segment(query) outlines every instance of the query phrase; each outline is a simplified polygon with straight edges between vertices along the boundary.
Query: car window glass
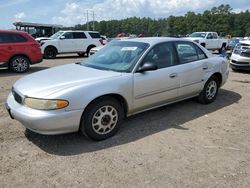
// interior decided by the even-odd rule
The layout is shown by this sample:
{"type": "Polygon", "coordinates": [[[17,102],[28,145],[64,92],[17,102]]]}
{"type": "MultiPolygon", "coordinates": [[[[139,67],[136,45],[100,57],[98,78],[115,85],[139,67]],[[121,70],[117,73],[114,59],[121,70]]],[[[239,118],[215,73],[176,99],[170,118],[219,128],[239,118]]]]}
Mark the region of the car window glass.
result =
{"type": "Polygon", "coordinates": [[[144,59],[143,62],[144,63],[148,62],[153,63],[157,65],[158,69],[168,67],[174,65],[174,52],[172,43],[168,42],[169,43],[164,43],[157,45],[151,49],[144,59]]]}
{"type": "Polygon", "coordinates": [[[75,32],[74,34],[73,32],[74,39],[81,39],[86,38],[86,35],[82,32],[75,32]]]}
{"type": "Polygon", "coordinates": [[[5,33],[0,33],[0,43],[11,43],[12,41],[11,36],[9,34],[5,33]]]}
{"type": "Polygon", "coordinates": [[[91,37],[92,38],[101,38],[100,34],[99,33],[89,32],[89,34],[91,37]]]}
{"type": "Polygon", "coordinates": [[[11,38],[13,42],[25,42],[28,40],[22,36],[18,34],[11,34],[11,38]]]}
{"type": "Polygon", "coordinates": [[[69,32],[66,33],[62,36],[65,36],[65,39],[73,39],[73,33],[69,32]]]}
{"type": "Polygon", "coordinates": [[[217,39],[217,34],[215,33],[213,33],[213,39],[217,39]]]}
{"type": "Polygon", "coordinates": [[[175,44],[179,59],[179,60],[181,64],[188,63],[193,61],[197,61],[199,59],[198,56],[197,52],[194,45],[192,43],[188,42],[176,42],[175,44]]]}
{"type": "Polygon", "coordinates": [[[206,59],[207,57],[205,53],[197,46],[195,46],[196,48],[199,60],[206,59]]]}
{"type": "Polygon", "coordinates": [[[207,36],[207,39],[212,39],[213,37],[211,33],[210,32],[207,36]]]}

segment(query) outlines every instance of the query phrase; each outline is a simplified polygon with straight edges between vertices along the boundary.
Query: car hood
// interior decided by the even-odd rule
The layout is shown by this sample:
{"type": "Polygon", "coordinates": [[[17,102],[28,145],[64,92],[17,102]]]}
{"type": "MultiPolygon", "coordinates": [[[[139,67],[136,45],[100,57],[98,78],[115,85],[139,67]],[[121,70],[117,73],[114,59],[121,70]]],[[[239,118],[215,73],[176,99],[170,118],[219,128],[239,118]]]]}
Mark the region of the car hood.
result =
{"type": "Polygon", "coordinates": [[[113,77],[118,77],[122,75],[122,73],[117,72],[100,70],[87,67],[76,64],[68,64],[70,65],[65,65],[52,68],[34,73],[24,77],[18,80],[13,86],[16,91],[25,96],[33,97],[38,98],[48,97],[50,95],[63,90],[69,88],[81,85],[87,85],[100,80],[107,79],[113,77]]]}

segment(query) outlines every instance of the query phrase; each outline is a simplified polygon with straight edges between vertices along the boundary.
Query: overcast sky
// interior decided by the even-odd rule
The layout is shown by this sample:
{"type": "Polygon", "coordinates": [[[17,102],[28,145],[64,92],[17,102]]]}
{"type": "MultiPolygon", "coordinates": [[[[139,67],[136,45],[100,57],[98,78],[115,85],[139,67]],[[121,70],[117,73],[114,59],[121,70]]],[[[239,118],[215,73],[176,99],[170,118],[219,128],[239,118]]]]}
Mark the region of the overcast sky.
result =
{"type": "Polygon", "coordinates": [[[44,23],[50,23],[61,24],[65,26],[73,26],[76,24],[84,24],[87,20],[87,10],[89,10],[89,20],[93,19],[92,9],[94,12],[95,20],[101,20],[120,19],[135,16],[140,17],[163,18],[173,15],[184,15],[187,11],[202,12],[205,10],[209,10],[213,7],[222,4],[229,4],[235,12],[250,10],[250,0],[40,0],[42,1],[34,0],[0,0],[0,29],[8,29],[13,28],[12,23],[16,21],[22,21],[44,23]]]}

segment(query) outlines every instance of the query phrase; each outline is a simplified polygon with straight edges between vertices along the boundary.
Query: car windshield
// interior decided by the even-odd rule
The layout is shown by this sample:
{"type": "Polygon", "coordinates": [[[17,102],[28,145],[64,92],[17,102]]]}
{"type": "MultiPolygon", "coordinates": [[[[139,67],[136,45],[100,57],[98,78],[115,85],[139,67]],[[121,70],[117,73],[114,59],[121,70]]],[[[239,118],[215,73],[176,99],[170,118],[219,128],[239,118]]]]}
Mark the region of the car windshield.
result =
{"type": "Polygon", "coordinates": [[[149,47],[149,44],[141,42],[123,41],[113,41],[93,55],[89,57],[86,61],[81,63],[81,65],[98,69],[105,70],[109,70],[119,72],[131,72],[135,64],[141,56],[145,50],[149,47]]]}
{"type": "Polygon", "coordinates": [[[54,34],[49,38],[53,39],[57,39],[63,32],[59,32],[61,31],[58,32],[54,34]]]}
{"type": "Polygon", "coordinates": [[[206,34],[205,32],[196,32],[194,33],[193,33],[189,36],[192,37],[205,38],[206,34]]]}

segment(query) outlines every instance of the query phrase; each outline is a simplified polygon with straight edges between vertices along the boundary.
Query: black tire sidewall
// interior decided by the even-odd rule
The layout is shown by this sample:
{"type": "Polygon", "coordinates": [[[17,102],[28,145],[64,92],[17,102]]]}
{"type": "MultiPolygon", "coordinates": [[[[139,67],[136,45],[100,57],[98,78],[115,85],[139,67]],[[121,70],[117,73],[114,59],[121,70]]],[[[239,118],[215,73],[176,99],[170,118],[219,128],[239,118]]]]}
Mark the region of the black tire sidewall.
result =
{"type": "Polygon", "coordinates": [[[116,134],[118,131],[119,130],[122,119],[123,114],[122,112],[122,108],[118,101],[115,99],[111,97],[105,97],[96,100],[89,105],[87,107],[81,121],[80,129],[82,132],[82,133],[93,140],[97,140],[97,141],[106,139],[116,134]],[[101,135],[95,132],[92,127],[92,119],[97,110],[101,108],[102,106],[106,106],[104,105],[109,105],[114,107],[117,111],[118,115],[118,119],[116,124],[113,130],[107,134],[101,135]]]}
{"type": "Polygon", "coordinates": [[[204,104],[209,104],[213,102],[216,98],[218,93],[219,87],[219,82],[217,77],[213,76],[206,82],[206,83],[201,93],[200,92],[199,101],[204,104]],[[212,99],[208,99],[206,94],[206,90],[208,86],[211,81],[215,81],[217,85],[217,89],[215,94],[213,98],[212,99]]]}
{"type": "Polygon", "coordinates": [[[55,49],[51,47],[47,47],[45,50],[44,54],[45,58],[50,59],[54,59],[55,58],[57,53],[55,49]],[[51,50],[53,52],[53,56],[50,56],[48,55],[51,50]]]}
{"type": "Polygon", "coordinates": [[[30,63],[29,59],[23,56],[16,56],[14,57],[10,60],[9,67],[10,70],[17,73],[23,73],[28,71],[30,67],[30,63]],[[27,68],[23,71],[19,71],[15,70],[13,66],[13,62],[17,59],[20,58],[25,59],[25,60],[27,63],[27,68]]]}

